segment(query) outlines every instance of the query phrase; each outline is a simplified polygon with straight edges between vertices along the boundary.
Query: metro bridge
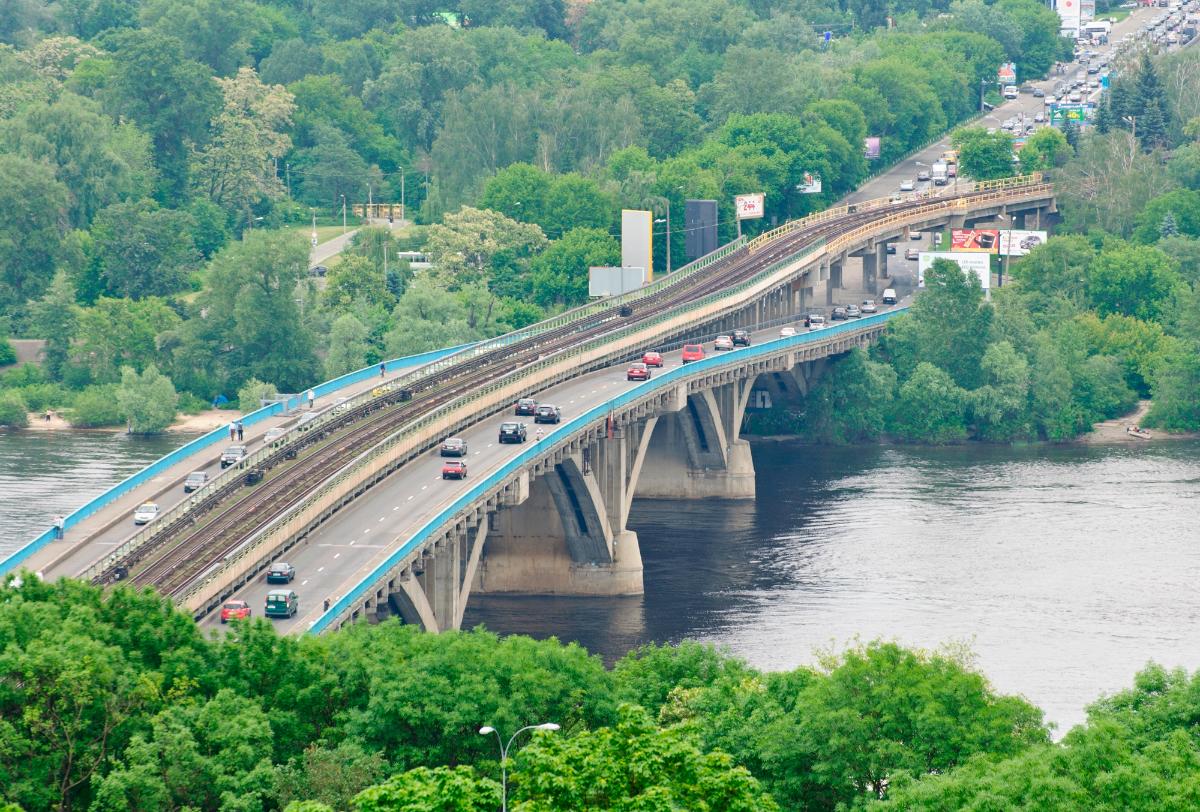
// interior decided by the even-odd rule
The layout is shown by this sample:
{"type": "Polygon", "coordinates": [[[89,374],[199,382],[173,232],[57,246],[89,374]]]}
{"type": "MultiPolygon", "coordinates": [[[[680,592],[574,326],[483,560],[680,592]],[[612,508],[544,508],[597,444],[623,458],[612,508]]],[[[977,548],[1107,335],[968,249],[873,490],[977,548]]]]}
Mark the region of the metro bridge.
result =
{"type": "Polygon", "coordinates": [[[732,244],[642,289],[593,303],[517,332],[487,341],[382,382],[253,453],[132,536],[73,539],[68,553],[26,549],[0,563],[0,571],[27,565],[47,577],[74,576],[109,584],[124,580],[154,586],[203,619],[229,597],[246,599],[257,612],[266,594],[263,572],[276,559],[296,564],[301,610],[282,630],[321,632],[357,620],[396,614],[429,630],[457,629],[472,592],[591,595],[641,594],[642,566],[636,535],[625,527],[633,497],[754,498],[754,470],[748,444],[739,437],[742,418],[755,389],[783,398],[803,394],[829,358],[874,340],[903,307],[802,335],[779,338],[779,324],[793,323],[813,303],[815,283],[824,282],[830,298],[849,256],[861,257],[867,289],[886,285],[886,243],[923,231],[1012,216],[1015,227],[1040,225],[1056,208],[1052,189],[1039,175],[978,184],[932,198],[869,201],[828,210],[732,244]],[[495,431],[518,398],[528,396],[563,407],[563,423],[547,426],[545,439],[500,446],[495,431]],[[738,327],[755,330],[752,345],[682,366],[676,348],[738,327]],[[468,440],[468,479],[442,482],[436,448],[451,434],[468,440]],[[667,365],[644,384],[625,381],[626,364],[648,349],[663,350],[667,365]]]}

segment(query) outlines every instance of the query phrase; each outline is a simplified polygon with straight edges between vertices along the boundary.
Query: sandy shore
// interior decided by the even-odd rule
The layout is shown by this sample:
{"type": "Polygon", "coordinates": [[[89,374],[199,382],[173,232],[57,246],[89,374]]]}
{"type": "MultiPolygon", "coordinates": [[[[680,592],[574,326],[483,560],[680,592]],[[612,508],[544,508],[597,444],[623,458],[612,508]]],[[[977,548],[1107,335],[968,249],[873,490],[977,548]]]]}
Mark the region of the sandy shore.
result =
{"type": "Polygon", "coordinates": [[[1127,434],[1126,427],[1133,425],[1140,426],[1151,406],[1151,400],[1142,400],[1133,412],[1124,416],[1095,424],[1092,431],[1078,438],[1077,442],[1089,444],[1098,444],[1119,443],[1136,444],[1166,440],[1191,439],[1200,438],[1200,432],[1188,432],[1174,433],[1156,429],[1149,429],[1152,438],[1145,440],[1127,434]]]}
{"type": "MultiPolygon", "coordinates": [[[[180,415],[166,431],[175,432],[206,433],[214,429],[226,426],[238,416],[233,411],[207,410],[193,415],[180,415]]],[[[118,426],[87,429],[73,427],[56,412],[51,412],[51,419],[47,421],[44,413],[30,413],[28,431],[99,431],[116,433],[125,431],[124,427],[118,426]]]]}

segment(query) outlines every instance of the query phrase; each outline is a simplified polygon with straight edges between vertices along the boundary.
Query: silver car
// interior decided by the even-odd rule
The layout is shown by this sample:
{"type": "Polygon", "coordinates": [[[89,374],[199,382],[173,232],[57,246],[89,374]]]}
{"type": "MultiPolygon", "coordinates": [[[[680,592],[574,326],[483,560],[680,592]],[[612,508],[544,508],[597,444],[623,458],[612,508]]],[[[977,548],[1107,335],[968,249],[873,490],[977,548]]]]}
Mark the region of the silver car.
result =
{"type": "Polygon", "coordinates": [[[861,311],[865,314],[872,314],[878,312],[878,308],[876,302],[873,300],[864,300],[861,307],[861,311]]]}

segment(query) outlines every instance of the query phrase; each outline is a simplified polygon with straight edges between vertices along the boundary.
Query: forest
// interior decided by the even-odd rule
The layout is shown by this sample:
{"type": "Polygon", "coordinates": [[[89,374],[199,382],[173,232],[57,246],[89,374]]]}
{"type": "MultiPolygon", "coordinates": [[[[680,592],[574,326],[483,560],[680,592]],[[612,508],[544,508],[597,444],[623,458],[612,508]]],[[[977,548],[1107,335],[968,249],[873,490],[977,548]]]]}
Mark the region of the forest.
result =
{"type": "Polygon", "coordinates": [[[219,0],[13,0],[0,21],[0,368],[16,356],[3,337],[46,341],[41,363],[9,369],[0,376],[0,424],[20,425],[28,411],[59,410],[76,426],[126,425],[132,432],[160,431],[178,411],[195,411],[222,397],[232,405],[271,390],[293,392],[366,363],[501,333],[578,303],[586,296],[586,267],[615,261],[617,214],[622,207],[651,208],[662,221],[655,262],[664,263],[668,223],[675,257],[683,256],[682,201],[694,197],[720,200],[722,240],[732,238],[731,197],[742,192],[766,192],[765,227],[828,205],[878,170],[972,116],[999,63],[1013,61],[1022,77],[1039,77],[1068,52],[1056,15],[1036,0],[736,0],[507,0],[503,2],[219,0]],[[365,202],[399,203],[403,195],[408,220],[361,231],[323,280],[309,275],[308,240],[314,222],[324,237],[340,234],[344,213],[365,202]],[[428,273],[383,260],[401,250],[425,252],[434,265],[428,273]],[[799,194],[795,188],[807,172],[823,178],[823,194],[799,194]],[[882,157],[868,162],[862,146],[864,137],[880,137],[882,157]]]}
{"type": "Polygon", "coordinates": [[[975,668],[969,650],[960,645],[924,652],[877,640],[822,654],[813,666],[763,673],[725,652],[697,643],[639,648],[608,667],[577,645],[474,631],[427,634],[398,623],[360,624],[327,636],[279,637],[265,619],[234,622],[228,633],[205,639],[191,618],[152,591],[120,587],[107,591],[76,581],[42,582],[27,572],[20,584],[8,577],[0,594],[0,804],[4,812],[170,810],[249,812],[492,812],[499,807],[500,769],[496,737],[478,733],[485,725],[510,736],[524,725],[557,724],[557,732],[527,731],[514,745],[508,766],[508,803],[513,812],[575,812],[586,809],[719,812],[1050,809],[1125,812],[1194,808],[1200,800],[1200,750],[1194,732],[1200,676],[1148,664],[1130,688],[1092,703],[1085,721],[1056,741],[1040,710],[1021,697],[998,694],[975,668]]]}

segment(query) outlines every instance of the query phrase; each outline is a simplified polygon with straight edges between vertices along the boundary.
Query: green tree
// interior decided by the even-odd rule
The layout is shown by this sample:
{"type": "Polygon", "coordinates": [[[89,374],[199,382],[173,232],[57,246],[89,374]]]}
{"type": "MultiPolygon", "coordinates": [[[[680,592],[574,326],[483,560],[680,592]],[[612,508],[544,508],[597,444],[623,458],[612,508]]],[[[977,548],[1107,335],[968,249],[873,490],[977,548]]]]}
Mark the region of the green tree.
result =
{"type": "Polygon", "coordinates": [[[8,339],[0,337],[0,366],[7,366],[16,363],[17,357],[16,350],[8,339]]]}
{"type": "Polygon", "coordinates": [[[960,442],[966,439],[966,428],[964,420],[964,408],[967,395],[946,372],[930,363],[923,361],[917,365],[911,376],[900,386],[890,427],[892,433],[909,442],[939,444],[960,442]]]}
{"type": "Polygon", "coordinates": [[[43,163],[12,155],[0,155],[0,313],[42,295],[51,282],[56,265],[62,254],[65,215],[69,204],[68,190],[56,179],[52,168],[43,163]],[[37,201],[37,205],[31,206],[30,201],[37,201]]]}
{"type": "Polygon", "coordinates": [[[1132,110],[1132,116],[1135,120],[1137,137],[1147,150],[1166,144],[1168,127],[1170,122],[1167,98],[1153,62],[1150,58],[1148,52],[1143,51],[1135,73],[1135,104],[1132,110]]]}
{"type": "Polygon", "coordinates": [[[238,409],[245,414],[262,408],[262,400],[275,398],[278,394],[278,388],[272,384],[258,380],[250,377],[238,390],[238,409]]]}
{"type": "Polygon", "coordinates": [[[121,368],[128,365],[140,370],[158,357],[158,339],[162,334],[179,326],[181,319],[162,299],[152,298],[139,300],[101,298],[94,307],[77,310],[78,329],[70,351],[73,363],[88,369],[93,380],[100,382],[114,382],[119,379],[121,368]]]}
{"type": "Polygon", "coordinates": [[[495,809],[501,793],[500,784],[492,779],[480,777],[471,766],[444,767],[440,766],[435,768],[419,767],[394,776],[381,785],[368,788],[354,798],[354,808],[359,812],[490,812],[495,809]]]}
{"type": "Polygon", "coordinates": [[[369,346],[367,341],[368,333],[366,326],[353,315],[347,313],[335,318],[330,329],[328,352],[325,361],[325,372],[331,378],[362,368],[366,363],[369,346]]]}
{"type": "Polygon", "coordinates": [[[127,419],[128,432],[135,434],[152,434],[161,432],[172,423],[175,417],[178,397],[170,380],[161,374],[154,365],[150,365],[140,374],[131,367],[124,367],[121,372],[121,382],[116,394],[118,406],[127,419]]]}
{"type": "Polygon", "coordinates": [[[1067,440],[1074,436],[1083,428],[1080,410],[1073,398],[1074,377],[1065,359],[1048,335],[1042,334],[1037,340],[1030,375],[1031,416],[1040,437],[1053,442],[1067,440]]]}
{"type": "Polygon", "coordinates": [[[1099,315],[1118,314],[1127,315],[1150,321],[1159,320],[1183,284],[1172,259],[1156,248],[1122,243],[1115,243],[1105,247],[1088,269],[1088,295],[1099,315]]]}
{"type": "Polygon", "coordinates": [[[445,286],[453,288],[472,282],[489,280],[494,272],[522,263],[546,245],[546,237],[538,226],[520,223],[496,212],[465,207],[458,212],[446,215],[442,223],[428,227],[425,249],[434,264],[432,276],[445,286]]]}
{"type": "Polygon", "coordinates": [[[28,417],[29,407],[19,391],[0,391],[0,426],[10,428],[26,428],[29,424],[28,417]]]}
{"type": "Polygon", "coordinates": [[[1027,173],[1053,169],[1066,163],[1072,153],[1072,148],[1061,131],[1052,127],[1040,127],[1029,137],[1019,153],[1022,172],[1027,173]]]}
{"type": "Polygon", "coordinates": [[[77,428],[94,428],[119,426],[127,423],[117,400],[117,384],[102,384],[87,387],[76,395],[71,407],[66,414],[66,418],[70,425],[77,428]]]}
{"type": "Polygon", "coordinates": [[[33,335],[46,341],[42,355],[44,365],[52,378],[61,380],[70,352],[70,345],[77,329],[77,309],[75,305],[75,291],[67,274],[60,271],[55,277],[45,295],[31,307],[30,317],[33,335]]]}
{"type": "Polygon", "coordinates": [[[313,745],[306,749],[302,756],[291,759],[287,764],[275,767],[275,792],[281,805],[296,803],[298,812],[306,812],[298,801],[307,798],[309,804],[320,803],[328,804],[328,809],[348,809],[353,797],[369,787],[382,781],[387,775],[387,764],[379,752],[368,752],[356,743],[343,741],[334,746],[313,745]]]}
{"type": "Polygon", "coordinates": [[[653,714],[659,714],[673,692],[703,687],[726,681],[740,681],[753,675],[753,671],[745,662],[711,645],[685,640],[676,645],[665,644],[661,645],[647,644],[631,651],[615,663],[612,671],[618,700],[638,704],[653,714]]]}
{"type": "Polygon", "coordinates": [[[614,266],[620,263],[620,248],[616,239],[605,230],[590,228],[576,228],[567,232],[531,261],[529,278],[533,301],[542,306],[572,306],[585,302],[588,294],[588,271],[589,267],[614,266]]]}
{"type": "Polygon", "coordinates": [[[1191,351],[1179,353],[1162,367],[1154,382],[1152,407],[1146,419],[1145,424],[1175,431],[1195,431],[1200,429],[1200,353],[1193,347],[1191,351]]]}
{"type": "Polygon", "coordinates": [[[1030,374],[1028,361],[1006,340],[988,345],[981,362],[984,379],[983,385],[969,393],[969,403],[975,435],[983,440],[1005,442],[1027,438],[1032,430],[1029,420],[1029,394],[1030,374]]]}
{"type": "Polygon", "coordinates": [[[336,209],[339,213],[343,196],[351,205],[355,200],[364,200],[367,183],[373,176],[369,166],[353,148],[347,135],[332,125],[318,123],[312,127],[312,145],[296,152],[296,161],[292,172],[300,177],[300,198],[311,205],[325,207],[332,211],[336,209]]]}
{"type": "Polygon", "coordinates": [[[883,434],[894,397],[897,383],[896,373],[889,366],[872,361],[862,349],[855,348],[833,364],[824,378],[809,392],[804,405],[804,433],[824,443],[838,444],[853,443],[875,440],[883,434]]]}
{"type": "Polygon", "coordinates": [[[118,203],[105,208],[96,217],[92,228],[93,260],[110,292],[120,296],[136,299],[177,293],[186,287],[189,273],[198,267],[200,256],[191,240],[192,222],[187,212],[160,208],[150,200],[133,203],[118,203]]]}
{"type": "Polygon", "coordinates": [[[1010,176],[1014,173],[1012,161],[1013,149],[1012,138],[1008,133],[1000,131],[989,133],[985,128],[976,126],[957,129],[951,135],[951,143],[958,152],[959,171],[964,175],[976,180],[988,180],[1010,176]]]}
{"type": "Polygon", "coordinates": [[[1200,191],[1177,189],[1153,198],[1147,202],[1137,216],[1134,237],[1142,243],[1153,243],[1164,237],[1183,235],[1193,237],[1200,237],[1200,191]],[[1164,225],[1169,217],[1173,225],[1174,233],[1164,233],[1164,225]]]}

